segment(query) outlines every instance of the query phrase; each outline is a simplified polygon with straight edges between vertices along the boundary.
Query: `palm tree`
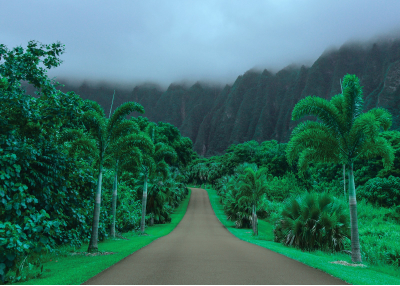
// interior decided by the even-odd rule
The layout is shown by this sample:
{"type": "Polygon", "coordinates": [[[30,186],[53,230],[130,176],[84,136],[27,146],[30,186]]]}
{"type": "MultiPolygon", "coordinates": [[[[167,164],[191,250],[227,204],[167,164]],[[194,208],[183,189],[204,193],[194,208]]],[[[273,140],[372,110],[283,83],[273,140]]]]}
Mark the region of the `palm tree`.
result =
{"type": "Polygon", "coordinates": [[[88,249],[88,252],[96,252],[98,249],[97,243],[98,237],[98,231],[100,214],[101,196],[102,176],[104,160],[106,155],[106,151],[110,144],[119,137],[113,137],[116,128],[117,129],[123,119],[129,114],[134,111],[144,113],[144,108],[140,105],[134,102],[126,102],[117,108],[109,119],[105,118],[104,109],[96,102],[87,100],[86,103],[86,112],[82,115],[82,120],[85,126],[92,136],[96,141],[97,145],[98,163],[97,161],[98,173],[98,179],[97,188],[95,196],[95,200],[93,222],[91,237],[88,249]]]}
{"type": "Polygon", "coordinates": [[[357,206],[354,179],[353,164],[357,157],[368,159],[377,156],[382,156],[385,169],[390,169],[394,159],[394,151],[390,144],[383,138],[379,136],[380,128],[387,130],[391,125],[391,114],[383,108],[374,108],[363,114],[362,88],[359,83],[359,79],[354,75],[346,75],[343,80],[343,93],[334,96],[330,101],[317,97],[308,96],[297,103],[292,113],[292,120],[297,120],[306,115],[314,115],[320,120],[316,122],[308,121],[300,123],[292,132],[287,151],[287,158],[290,164],[299,156],[298,164],[300,173],[303,174],[307,169],[309,162],[332,162],[340,164],[347,164],[348,168],[350,217],[351,223],[352,262],[361,262],[357,217],[357,206]]]}
{"type": "Polygon", "coordinates": [[[133,174],[138,174],[140,170],[140,166],[142,165],[142,152],[151,150],[154,147],[149,137],[143,134],[135,134],[135,132],[140,133],[140,130],[133,121],[127,120],[123,120],[115,129],[112,136],[113,143],[110,147],[111,153],[108,158],[114,170],[114,179],[112,195],[112,212],[111,233],[111,237],[115,238],[115,229],[116,211],[117,197],[118,177],[118,173],[123,170],[129,171],[133,174]]]}
{"type": "MultiPolygon", "coordinates": [[[[144,184],[143,188],[142,209],[141,228],[141,232],[144,233],[145,227],[145,221],[147,201],[147,186],[149,177],[156,176],[162,176],[164,180],[168,177],[169,171],[169,167],[165,160],[174,161],[178,157],[175,151],[172,147],[160,142],[156,144],[155,143],[154,147],[145,152],[143,156],[142,173],[144,184]]],[[[146,133],[150,135],[153,144],[155,140],[155,130],[156,126],[153,122],[146,127],[146,133]]]]}
{"type": "Polygon", "coordinates": [[[239,185],[239,189],[241,198],[238,200],[239,204],[246,204],[251,205],[252,209],[252,216],[253,234],[258,236],[257,218],[256,211],[257,203],[263,195],[267,192],[268,188],[266,182],[266,177],[267,169],[265,168],[258,169],[253,167],[247,167],[244,172],[241,178],[239,185]]]}

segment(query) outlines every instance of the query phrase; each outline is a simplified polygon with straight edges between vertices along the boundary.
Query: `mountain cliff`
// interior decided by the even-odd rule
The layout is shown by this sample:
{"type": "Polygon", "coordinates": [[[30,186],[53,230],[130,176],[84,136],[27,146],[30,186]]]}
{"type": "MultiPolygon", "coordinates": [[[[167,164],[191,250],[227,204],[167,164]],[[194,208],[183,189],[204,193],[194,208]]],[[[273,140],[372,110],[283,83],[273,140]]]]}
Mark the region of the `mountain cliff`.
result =
{"type": "MultiPolygon", "coordinates": [[[[146,111],[144,115],[151,120],[168,122],[178,127],[183,136],[187,136],[193,141],[195,151],[204,156],[209,156],[221,153],[232,143],[240,143],[251,140],[262,141],[275,139],[279,142],[288,142],[291,131],[300,121],[291,121],[291,114],[296,102],[310,94],[330,100],[335,94],[341,93],[340,80],[346,74],[356,74],[360,79],[364,94],[364,112],[375,107],[383,107],[389,110],[393,116],[392,130],[400,130],[400,39],[391,39],[370,44],[345,44],[341,48],[323,53],[311,67],[291,65],[274,74],[267,70],[261,71],[250,70],[239,76],[233,84],[221,88],[201,83],[197,83],[191,86],[172,84],[164,91],[158,86],[149,84],[136,86],[133,90],[123,89],[116,89],[115,108],[125,101],[135,101],[143,105],[146,111]]],[[[112,87],[105,85],[92,86],[85,82],[78,87],[64,86],[63,91],[73,90],[83,98],[95,100],[109,112],[113,91],[112,87]]],[[[316,120],[312,116],[300,120],[316,120]]]]}

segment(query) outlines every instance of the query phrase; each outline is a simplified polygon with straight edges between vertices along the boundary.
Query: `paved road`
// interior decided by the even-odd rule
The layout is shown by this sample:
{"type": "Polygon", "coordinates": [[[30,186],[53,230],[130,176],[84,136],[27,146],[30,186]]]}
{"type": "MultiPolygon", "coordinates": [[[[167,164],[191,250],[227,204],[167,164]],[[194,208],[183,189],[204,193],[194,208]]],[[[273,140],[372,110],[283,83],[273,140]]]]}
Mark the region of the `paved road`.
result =
{"type": "Polygon", "coordinates": [[[207,192],[202,189],[192,188],[192,193],[186,214],[180,223],[170,234],[159,239],[141,249],[84,283],[85,284],[346,284],[345,282],[318,270],[259,246],[242,241],[231,234],[219,221],[215,215],[210,204],[207,192]]]}

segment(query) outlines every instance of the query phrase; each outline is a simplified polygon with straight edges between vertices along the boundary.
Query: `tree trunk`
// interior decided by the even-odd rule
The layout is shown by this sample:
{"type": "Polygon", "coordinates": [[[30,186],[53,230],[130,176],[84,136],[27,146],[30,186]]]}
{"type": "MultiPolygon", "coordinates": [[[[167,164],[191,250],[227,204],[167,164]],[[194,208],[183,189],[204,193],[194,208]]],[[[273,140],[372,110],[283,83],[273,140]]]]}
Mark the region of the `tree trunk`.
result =
{"type": "Polygon", "coordinates": [[[141,232],[144,233],[145,227],[145,219],[146,213],[147,195],[147,173],[145,176],[143,192],[142,205],[142,210],[141,227],[141,232]]]}
{"type": "Polygon", "coordinates": [[[255,226],[256,224],[255,228],[256,230],[255,235],[258,236],[258,218],[256,212],[255,213],[255,226]]]}
{"type": "Polygon", "coordinates": [[[256,237],[257,233],[257,225],[256,218],[257,220],[256,215],[255,206],[253,203],[252,212],[252,223],[253,233],[256,237]]]}
{"type": "Polygon", "coordinates": [[[350,211],[351,233],[351,237],[352,261],[355,263],[360,263],[361,261],[360,247],[359,238],[358,226],[357,215],[357,205],[355,187],[353,169],[353,163],[350,164],[349,177],[349,203],[350,211]]]}
{"type": "Polygon", "coordinates": [[[117,195],[117,182],[118,164],[118,160],[116,164],[116,166],[114,182],[113,186],[112,201],[112,214],[111,233],[111,237],[114,238],[115,238],[115,231],[116,213],[117,195]]]}
{"type": "Polygon", "coordinates": [[[88,249],[88,252],[97,252],[98,250],[98,235],[99,219],[100,215],[101,195],[102,175],[102,164],[100,163],[99,171],[97,188],[95,196],[94,212],[91,237],[88,249]]]}
{"type": "Polygon", "coordinates": [[[343,183],[344,187],[344,197],[346,198],[345,181],[345,164],[343,164],[343,175],[344,185],[343,183]]]}

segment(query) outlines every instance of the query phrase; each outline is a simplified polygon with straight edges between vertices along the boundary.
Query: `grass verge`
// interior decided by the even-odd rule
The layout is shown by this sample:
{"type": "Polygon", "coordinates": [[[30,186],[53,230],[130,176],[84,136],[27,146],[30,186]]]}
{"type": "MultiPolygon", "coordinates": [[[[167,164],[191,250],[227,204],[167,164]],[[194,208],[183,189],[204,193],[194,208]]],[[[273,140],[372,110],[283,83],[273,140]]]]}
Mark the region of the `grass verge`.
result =
{"type": "Polygon", "coordinates": [[[343,280],[351,284],[384,285],[400,285],[400,275],[398,268],[387,266],[380,266],[354,267],[329,263],[335,261],[345,261],[351,264],[351,259],[348,255],[338,253],[334,254],[326,253],[321,251],[309,252],[305,252],[291,247],[287,247],[279,243],[273,242],[273,225],[266,221],[259,220],[259,237],[252,236],[251,229],[236,229],[233,222],[228,220],[223,210],[223,207],[219,201],[219,197],[214,189],[206,188],[208,193],[211,205],[217,217],[224,226],[234,235],[240,239],[266,248],[303,263],[314,268],[319,269],[333,276],[343,280]]]}
{"type": "MultiPolygon", "coordinates": [[[[114,254],[93,256],[77,255],[70,255],[54,257],[49,261],[44,263],[44,270],[42,275],[38,278],[33,279],[20,283],[15,283],[15,285],[23,284],[36,285],[49,285],[66,284],[72,285],[81,284],[126,257],[157,239],[168,234],[179,224],[186,212],[192,190],[189,189],[189,194],[171,216],[171,223],[154,225],[154,226],[146,228],[146,235],[141,235],[136,232],[132,232],[124,233],[122,236],[130,240],[122,239],[109,239],[98,244],[99,252],[114,252],[114,254]]],[[[89,244],[85,244],[79,249],[75,249],[75,252],[86,252],[89,244]]]]}

